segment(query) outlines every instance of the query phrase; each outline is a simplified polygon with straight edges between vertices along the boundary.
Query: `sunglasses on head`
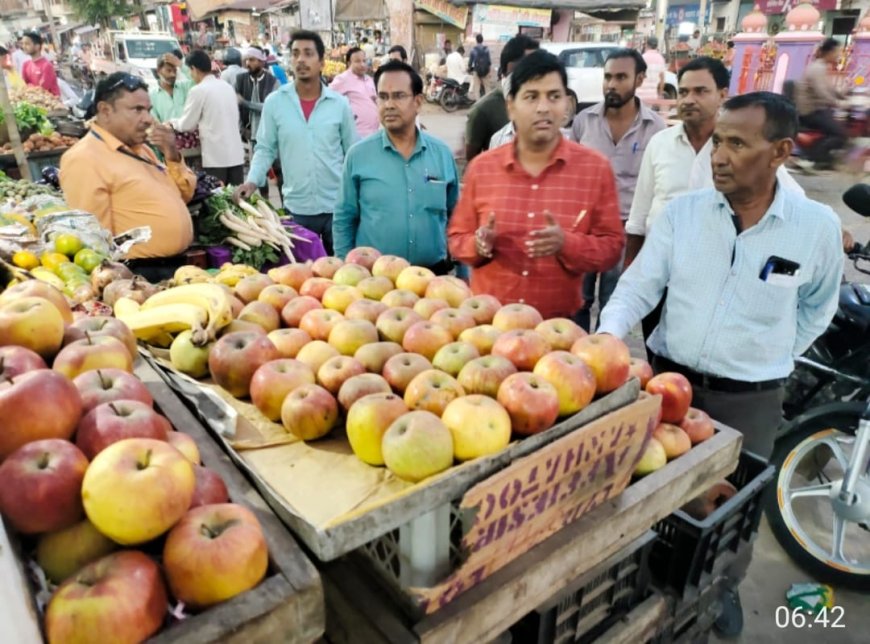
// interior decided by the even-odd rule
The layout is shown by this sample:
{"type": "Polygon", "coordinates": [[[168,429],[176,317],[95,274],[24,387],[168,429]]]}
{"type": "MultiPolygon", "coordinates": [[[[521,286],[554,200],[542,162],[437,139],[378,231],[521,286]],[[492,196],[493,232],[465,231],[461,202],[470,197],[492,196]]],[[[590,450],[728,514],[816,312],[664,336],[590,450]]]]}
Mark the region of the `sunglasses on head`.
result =
{"type": "Polygon", "coordinates": [[[149,89],[147,84],[142,78],[125,73],[115,82],[100,92],[100,98],[104,97],[122,86],[127,90],[131,92],[141,89],[149,89]]]}

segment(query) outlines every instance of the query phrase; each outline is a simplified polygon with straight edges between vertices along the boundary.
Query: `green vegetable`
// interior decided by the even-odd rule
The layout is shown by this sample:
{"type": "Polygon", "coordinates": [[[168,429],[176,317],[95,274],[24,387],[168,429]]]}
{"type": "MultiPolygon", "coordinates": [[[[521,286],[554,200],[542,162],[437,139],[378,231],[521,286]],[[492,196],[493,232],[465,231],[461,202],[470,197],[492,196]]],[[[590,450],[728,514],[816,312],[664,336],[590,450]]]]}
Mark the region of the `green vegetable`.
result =
{"type": "MultiPolygon", "coordinates": [[[[26,102],[18,102],[14,108],[14,113],[17,126],[19,130],[35,129],[44,135],[54,133],[54,128],[47,117],[47,110],[26,102]]],[[[0,110],[0,124],[5,124],[5,114],[0,110]]]]}
{"type": "MultiPolygon", "coordinates": [[[[248,214],[236,205],[232,198],[232,188],[223,188],[206,200],[205,207],[195,221],[197,243],[207,246],[213,246],[224,245],[223,241],[226,237],[235,235],[235,233],[226,228],[219,220],[220,215],[228,211],[242,219],[248,219],[248,214]]],[[[238,248],[233,248],[232,259],[234,263],[242,263],[260,269],[264,264],[278,261],[279,253],[273,248],[265,243],[248,251],[238,248]]]]}

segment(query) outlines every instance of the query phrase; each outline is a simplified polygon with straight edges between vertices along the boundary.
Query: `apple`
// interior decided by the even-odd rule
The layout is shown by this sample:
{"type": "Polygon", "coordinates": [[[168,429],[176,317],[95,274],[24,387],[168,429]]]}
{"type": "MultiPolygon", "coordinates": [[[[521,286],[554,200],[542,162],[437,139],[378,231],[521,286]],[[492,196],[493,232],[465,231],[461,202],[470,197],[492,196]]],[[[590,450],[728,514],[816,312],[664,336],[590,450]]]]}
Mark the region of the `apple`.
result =
{"type": "Polygon", "coordinates": [[[167,441],[167,434],[173,429],[167,419],[159,414],[148,404],[133,400],[118,400],[100,404],[88,411],[80,421],[76,433],[76,444],[91,461],[100,452],[111,444],[127,438],[146,438],[167,441]]]}
{"type": "Polygon", "coordinates": [[[343,313],[353,302],[363,299],[363,295],[358,289],[351,285],[335,284],[327,289],[323,294],[321,300],[324,308],[334,310],[343,313]]]}
{"type": "Polygon", "coordinates": [[[414,304],[413,309],[418,314],[424,319],[430,319],[435,312],[445,309],[450,308],[450,306],[447,301],[442,299],[425,297],[419,300],[414,304]]]}
{"type": "Polygon", "coordinates": [[[400,273],[395,281],[396,289],[408,290],[414,293],[419,297],[424,297],[428,285],[436,276],[432,271],[424,267],[416,266],[409,266],[400,273]]]}
{"type": "Polygon", "coordinates": [[[533,307],[525,304],[517,303],[513,303],[501,307],[494,315],[492,321],[492,325],[503,331],[507,331],[517,329],[525,329],[534,330],[543,320],[541,314],[533,307]]]}
{"type": "MultiPolygon", "coordinates": [[[[36,557],[37,562],[51,581],[59,584],[88,564],[116,550],[118,546],[98,531],[89,520],[84,519],[68,527],[41,535],[37,544],[36,557]]],[[[80,493],[77,489],[76,494],[80,505],[80,493]]]]}
{"type": "Polygon", "coordinates": [[[193,341],[193,332],[188,329],[179,333],[171,343],[169,353],[170,361],[175,369],[194,378],[203,378],[209,374],[208,360],[213,344],[209,343],[204,346],[197,346],[193,341]]]}
{"type": "Polygon", "coordinates": [[[323,308],[321,302],[312,296],[301,295],[286,304],[282,310],[281,317],[286,325],[294,328],[298,327],[301,320],[304,314],[312,310],[323,308]]]}
{"type": "Polygon", "coordinates": [[[450,331],[432,321],[420,321],[408,328],[402,340],[402,345],[405,351],[419,353],[431,361],[440,348],[453,341],[454,337],[450,331]]]}
{"type": "Polygon", "coordinates": [[[128,326],[116,318],[104,316],[88,316],[77,320],[67,327],[64,336],[64,346],[74,341],[84,339],[88,336],[93,337],[108,335],[120,340],[125,345],[132,356],[138,355],[137,340],[128,326]]]}
{"type": "Polygon", "coordinates": [[[196,609],[202,609],[229,599],[255,587],[265,576],[268,566],[268,549],[262,529],[255,515],[245,507],[230,503],[200,506],[190,510],[168,534],[163,551],[163,564],[171,593],[179,601],[196,609]]]}
{"type": "Polygon", "coordinates": [[[645,391],[653,395],[662,395],[662,422],[678,424],[683,420],[691,405],[693,392],[691,384],[686,377],[679,373],[673,372],[663,372],[650,379],[645,387],[645,391]]]}
{"type": "Polygon", "coordinates": [[[441,371],[435,369],[431,369],[418,374],[408,385],[404,394],[404,402],[410,410],[423,410],[432,412],[440,417],[446,407],[452,400],[465,395],[465,391],[453,377],[441,371]]]}
{"type": "Polygon", "coordinates": [[[45,359],[52,359],[62,346],[64,335],[64,321],[60,312],[49,300],[39,297],[20,297],[2,302],[0,306],[0,346],[16,345],[32,350],[45,359]]]}
{"type": "Polygon", "coordinates": [[[465,300],[459,306],[459,308],[469,313],[478,325],[490,324],[498,311],[502,306],[499,300],[492,295],[484,294],[480,294],[465,300]]]}
{"type": "Polygon", "coordinates": [[[24,373],[38,369],[46,369],[47,365],[41,356],[32,350],[19,346],[12,345],[0,347],[0,380],[5,380],[24,373]]]}
{"type": "Polygon", "coordinates": [[[284,358],[267,362],[259,367],[252,377],[250,384],[250,395],[252,402],[259,411],[271,421],[279,421],[281,414],[281,406],[286,395],[303,384],[313,384],[315,380],[314,372],[308,365],[298,360],[284,358]]]}
{"type": "Polygon", "coordinates": [[[332,278],[335,284],[341,285],[356,286],[364,279],[371,276],[370,271],[364,266],[353,263],[346,263],[336,271],[332,278]]]}
{"type": "Polygon", "coordinates": [[[81,492],[86,515],[99,531],[121,545],[134,545],[149,541],[164,533],[182,517],[190,506],[195,486],[194,467],[187,458],[167,442],[145,438],[130,438],[113,443],[97,454],[86,471],[81,492]]]}
{"type": "Polygon", "coordinates": [[[258,368],[266,363],[280,358],[280,353],[267,336],[255,333],[241,332],[223,336],[214,345],[209,356],[209,370],[214,381],[236,398],[248,397],[251,378],[258,368]]]}
{"type": "Polygon", "coordinates": [[[255,300],[245,305],[245,306],[237,317],[238,320],[251,322],[260,326],[268,333],[280,327],[280,318],[279,314],[271,304],[259,300],[255,300]]]}
{"type": "Polygon", "coordinates": [[[277,284],[285,285],[298,292],[304,282],[309,278],[314,276],[311,263],[308,262],[302,263],[297,262],[270,269],[266,274],[277,284]]]}
{"type": "Polygon", "coordinates": [[[307,332],[313,340],[318,340],[327,341],[334,326],[340,321],[345,319],[343,315],[339,312],[331,309],[315,309],[306,313],[300,321],[299,328],[307,332]]]}
{"type": "Polygon", "coordinates": [[[682,506],[680,510],[697,520],[702,521],[708,517],[719,508],[736,495],[738,491],[736,487],[726,480],[722,479],[703,492],[702,494],[692,499],[682,506]]]}
{"type": "Polygon", "coordinates": [[[676,458],[687,452],[691,449],[692,445],[690,438],[686,432],[678,426],[667,423],[661,423],[654,429],[652,437],[656,439],[664,448],[668,461],[676,458]]]}
{"type": "Polygon", "coordinates": [[[496,340],[502,333],[502,331],[489,324],[483,324],[466,330],[461,333],[458,340],[471,343],[476,347],[481,355],[489,355],[496,340]]]}
{"type": "Polygon", "coordinates": [[[546,340],[536,331],[525,329],[514,329],[502,333],[496,340],[491,351],[491,355],[504,357],[508,359],[521,371],[532,371],[539,360],[550,351],[550,347],[546,340]]]}
{"type": "Polygon", "coordinates": [[[361,299],[351,303],[344,312],[346,319],[358,319],[367,320],[372,323],[375,324],[379,316],[389,308],[381,302],[368,299],[361,299]]]}
{"type": "Polygon", "coordinates": [[[305,441],[314,440],[322,437],[329,433],[335,425],[338,418],[338,406],[335,398],[323,387],[313,384],[306,384],[297,388],[287,395],[282,405],[281,418],[284,428],[291,434],[305,441]]]}
{"type": "Polygon", "coordinates": [[[636,377],[639,379],[641,389],[644,389],[649,381],[654,375],[651,365],[646,360],[635,358],[631,358],[629,368],[629,378],[636,377]]]}
{"type": "Polygon", "coordinates": [[[53,363],[53,369],[71,379],[90,370],[109,368],[115,368],[133,373],[133,359],[127,348],[122,342],[111,336],[100,336],[75,341],[63,348],[57,355],[53,363]]]}
{"type": "Polygon", "coordinates": [[[251,321],[235,319],[227,325],[221,328],[218,334],[218,338],[228,335],[238,333],[254,333],[260,335],[266,336],[267,332],[264,327],[251,321]]]}
{"type": "Polygon", "coordinates": [[[458,337],[462,332],[475,326],[474,320],[470,314],[455,308],[449,308],[434,312],[429,319],[430,322],[440,325],[449,331],[454,338],[458,337]]]}
{"type": "Polygon", "coordinates": [[[298,292],[302,296],[309,296],[313,297],[319,301],[327,290],[335,284],[331,279],[320,277],[312,277],[305,281],[298,292]]]}
{"type": "Polygon", "coordinates": [[[333,395],[337,395],[343,383],[351,377],[366,373],[365,367],[353,358],[343,355],[339,355],[328,360],[323,364],[317,372],[317,383],[319,384],[333,395]]]}
{"type": "Polygon", "coordinates": [[[350,264],[357,264],[362,266],[371,271],[375,263],[381,256],[381,252],[372,247],[361,246],[353,249],[346,256],[345,261],[350,264]]]}
{"type": "Polygon", "coordinates": [[[62,439],[45,439],[28,443],[17,449],[0,464],[0,512],[17,531],[27,534],[33,534],[58,530],[71,526],[84,518],[80,494],[83,477],[88,466],[88,459],[77,447],[62,439]]]}
{"type": "Polygon", "coordinates": [[[376,321],[376,327],[379,333],[380,337],[384,340],[395,342],[401,344],[406,333],[409,328],[418,322],[423,321],[423,318],[408,307],[400,306],[388,309],[379,315],[376,321]]]}
{"type": "Polygon", "coordinates": [[[378,466],[383,465],[384,461],[381,447],[383,436],[394,421],[409,411],[402,398],[392,393],[372,393],[364,396],[355,401],[347,413],[346,428],[349,443],[355,455],[361,460],[369,465],[378,466]]]}
{"type": "Polygon", "coordinates": [[[197,465],[201,462],[199,449],[194,439],[189,435],[179,431],[169,431],[167,434],[167,442],[174,447],[186,457],[192,464],[197,465]]]}
{"type": "Polygon", "coordinates": [[[194,467],[195,477],[195,486],[190,508],[219,503],[225,503],[229,501],[229,494],[226,485],[220,475],[213,470],[195,463],[194,467]]]}
{"type": "Polygon", "coordinates": [[[50,301],[58,310],[65,324],[72,324],[74,319],[69,302],[66,297],[60,290],[49,284],[37,279],[31,279],[9,287],[0,293],[0,305],[24,297],[39,297],[50,301]]]}
{"type": "Polygon", "coordinates": [[[237,317],[241,312],[245,305],[245,303],[233,294],[230,298],[231,302],[231,310],[233,318],[237,317]]]}
{"type": "Polygon", "coordinates": [[[468,394],[482,394],[495,398],[502,382],[510,375],[517,373],[517,369],[511,361],[504,357],[490,355],[474,359],[468,362],[460,371],[457,379],[459,383],[468,394]]]}
{"type": "Polygon", "coordinates": [[[315,374],[324,363],[331,358],[336,356],[341,355],[336,348],[324,341],[317,340],[310,342],[303,347],[296,356],[296,360],[304,363],[309,366],[315,374]]]}
{"type": "Polygon", "coordinates": [[[715,427],[713,422],[709,415],[698,409],[694,408],[690,408],[681,422],[680,427],[687,433],[693,446],[712,437],[715,432],[715,427]]]}
{"type": "Polygon", "coordinates": [[[651,473],[665,466],[667,462],[667,456],[664,448],[660,442],[656,439],[651,437],[648,441],[643,453],[635,468],[634,473],[635,476],[643,476],[651,473]]]}
{"type": "Polygon", "coordinates": [[[451,432],[436,414],[426,411],[410,411],[394,421],[384,434],[382,442],[382,453],[385,464],[390,471],[400,478],[413,482],[417,482],[450,468],[453,463],[453,441],[451,432]]]}
{"type": "Polygon", "coordinates": [[[142,381],[134,375],[119,369],[98,369],[86,372],[76,377],[73,382],[81,397],[82,405],[82,413],[86,413],[95,407],[101,404],[119,400],[129,400],[138,401],[149,406],[153,406],[153,399],[149,391],[142,381]]]}
{"type": "Polygon", "coordinates": [[[510,442],[511,432],[511,418],[503,406],[489,396],[474,394],[455,399],[446,406],[441,418],[452,434],[455,460],[464,461],[496,453],[507,447],[510,442]]]}
{"type": "Polygon", "coordinates": [[[250,303],[257,300],[260,293],[267,287],[275,283],[266,274],[256,274],[243,277],[234,287],[236,296],[246,304],[250,303]]]}
{"type": "Polygon", "coordinates": [[[433,358],[432,363],[435,368],[443,371],[454,377],[458,375],[464,366],[470,361],[480,357],[479,353],[475,346],[466,342],[456,341],[441,347],[433,358]]]}
{"type": "Polygon", "coordinates": [[[393,255],[381,255],[374,263],[371,270],[373,276],[384,276],[388,278],[394,283],[403,270],[409,267],[410,263],[405,259],[401,257],[393,255]]]}
{"type": "Polygon", "coordinates": [[[82,401],[78,389],[68,378],[52,370],[41,369],[28,372],[0,382],[0,417],[2,424],[0,435],[0,462],[26,443],[49,438],[68,439],[73,435],[82,413],[82,401]]]}
{"type": "Polygon", "coordinates": [[[559,415],[564,416],[576,413],[586,407],[593,399],[596,388],[596,383],[594,375],[587,365],[578,357],[567,351],[553,351],[542,357],[535,366],[533,373],[547,381],[556,389],[559,399],[559,415]]]}
{"type": "Polygon", "coordinates": [[[284,328],[277,329],[267,334],[267,336],[272,342],[283,358],[295,358],[298,353],[311,339],[310,335],[306,331],[296,328],[284,328]]]}
{"type": "Polygon", "coordinates": [[[508,412],[511,418],[513,431],[519,434],[526,435],[536,434],[552,426],[559,414],[559,399],[557,390],[548,382],[535,374],[520,372],[507,377],[498,388],[497,400],[508,412]]]}
{"type": "Polygon", "coordinates": [[[539,333],[548,343],[552,350],[569,351],[575,342],[579,339],[587,335],[586,331],[572,320],[565,318],[552,318],[542,322],[535,327],[535,331],[539,333]]]}
{"type": "Polygon", "coordinates": [[[313,276],[331,279],[337,270],[343,266],[344,262],[339,258],[331,256],[321,257],[314,261],[312,265],[313,276]]]}
{"type": "Polygon", "coordinates": [[[378,342],[378,332],[375,324],[366,320],[350,320],[344,319],[335,324],[328,337],[328,342],[346,356],[353,356],[359,348],[367,344],[378,342]]]}
{"type": "Polygon", "coordinates": [[[419,374],[425,371],[432,369],[432,365],[430,361],[421,355],[414,353],[403,352],[396,355],[388,359],[384,365],[382,373],[383,376],[394,390],[400,393],[404,393],[409,383],[419,374]]]}
{"type": "Polygon", "coordinates": [[[391,308],[403,307],[412,308],[420,298],[417,294],[412,291],[405,289],[394,289],[383,296],[381,302],[391,308]]]}
{"type": "Polygon", "coordinates": [[[361,346],[356,352],[353,357],[361,363],[370,372],[380,374],[383,370],[384,366],[388,359],[398,354],[404,352],[400,344],[393,342],[375,342],[361,346]]]}
{"type": "Polygon", "coordinates": [[[577,340],[571,348],[571,353],[578,356],[589,366],[596,378],[596,393],[600,394],[612,391],[623,385],[627,381],[630,367],[630,353],[626,344],[614,336],[607,334],[592,334],[577,340]]]}
{"type": "Polygon", "coordinates": [[[472,297],[472,292],[468,285],[462,280],[453,276],[435,276],[427,285],[425,293],[425,297],[430,298],[434,298],[446,300],[450,307],[459,307],[462,302],[472,297]]]}
{"type": "Polygon", "coordinates": [[[107,555],[87,565],[65,581],[52,596],[45,613],[45,629],[48,642],[76,643],[81,642],[140,642],[146,640],[163,626],[166,616],[168,599],[159,565],[141,551],[122,551],[107,555]]]}
{"type": "Polygon", "coordinates": [[[377,277],[372,276],[362,279],[356,286],[359,292],[366,298],[372,300],[379,301],[389,292],[394,289],[393,282],[388,278],[383,276],[377,277]]]}
{"type": "Polygon", "coordinates": [[[390,385],[383,377],[377,374],[367,373],[353,376],[345,381],[341,386],[337,396],[339,403],[346,412],[353,406],[356,401],[370,394],[381,393],[387,394],[392,392],[390,385]]]}
{"type": "Polygon", "coordinates": [[[263,302],[272,306],[276,313],[280,314],[286,304],[290,301],[298,296],[298,292],[292,287],[282,284],[273,284],[263,289],[258,296],[258,301],[263,302]]]}

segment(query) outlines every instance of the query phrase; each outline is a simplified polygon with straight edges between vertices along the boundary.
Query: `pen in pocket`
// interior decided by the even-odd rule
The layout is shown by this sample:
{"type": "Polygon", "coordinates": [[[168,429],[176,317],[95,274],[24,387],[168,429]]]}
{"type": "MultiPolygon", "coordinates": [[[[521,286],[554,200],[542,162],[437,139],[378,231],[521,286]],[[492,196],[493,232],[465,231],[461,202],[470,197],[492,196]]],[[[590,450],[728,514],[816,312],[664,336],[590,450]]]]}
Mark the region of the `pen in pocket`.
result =
{"type": "Polygon", "coordinates": [[[576,230],[587,214],[587,210],[583,209],[579,213],[572,226],[572,230],[576,230]]]}

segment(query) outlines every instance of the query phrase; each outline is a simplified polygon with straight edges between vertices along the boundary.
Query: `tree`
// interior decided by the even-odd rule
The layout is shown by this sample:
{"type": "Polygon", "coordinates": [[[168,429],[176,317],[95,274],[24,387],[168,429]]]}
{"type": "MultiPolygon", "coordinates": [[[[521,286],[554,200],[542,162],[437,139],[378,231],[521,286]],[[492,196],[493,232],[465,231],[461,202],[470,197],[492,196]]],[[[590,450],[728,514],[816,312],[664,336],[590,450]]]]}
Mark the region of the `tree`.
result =
{"type": "Polygon", "coordinates": [[[129,14],[130,10],[126,0],[69,0],[70,4],[78,17],[84,20],[89,24],[99,24],[107,27],[110,19],[116,17],[122,17],[129,14]]]}

